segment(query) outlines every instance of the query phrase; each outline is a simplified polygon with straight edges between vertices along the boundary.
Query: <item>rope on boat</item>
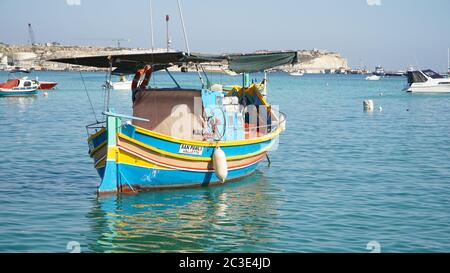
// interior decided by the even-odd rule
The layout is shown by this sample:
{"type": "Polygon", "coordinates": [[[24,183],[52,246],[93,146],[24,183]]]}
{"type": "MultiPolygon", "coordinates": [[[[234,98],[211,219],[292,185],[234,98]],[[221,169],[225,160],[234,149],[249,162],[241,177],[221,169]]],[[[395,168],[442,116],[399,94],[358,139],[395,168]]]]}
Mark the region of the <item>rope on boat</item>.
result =
{"type": "MultiPolygon", "coordinates": [[[[84,78],[82,73],[80,69],[79,72],[84,88],[86,94],[92,110],[94,117],[97,123],[98,122],[99,122],[96,115],[95,109],[94,107],[88,91],[86,86],[84,78]]],[[[78,62],[77,58],[74,58],[78,65],[79,66],[80,66],[78,62]]]]}
{"type": "MultiPolygon", "coordinates": [[[[106,111],[109,111],[110,99],[110,93],[112,88],[107,88],[106,93],[106,107],[105,105],[106,111]]],[[[113,61],[111,56],[108,57],[109,63],[109,82],[112,83],[112,63],[113,61]]]]}
{"type": "Polygon", "coordinates": [[[124,175],[119,171],[120,177],[124,179],[126,184],[127,184],[134,193],[138,193],[137,192],[131,185],[124,175]]]}
{"type": "Polygon", "coordinates": [[[185,41],[187,54],[190,55],[190,52],[188,40],[186,31],[185,26],[183,15],[181,7],[180,0],[177,0],[178,7],[180,15],[181,22],[185,41]]]}
{"type": "Polygon", "coordinates": [[[271,166],[271,162],[270,158],[268,154],[268,152],[266,152],[266,158],[268,162],[268,166],[271,166]]]}

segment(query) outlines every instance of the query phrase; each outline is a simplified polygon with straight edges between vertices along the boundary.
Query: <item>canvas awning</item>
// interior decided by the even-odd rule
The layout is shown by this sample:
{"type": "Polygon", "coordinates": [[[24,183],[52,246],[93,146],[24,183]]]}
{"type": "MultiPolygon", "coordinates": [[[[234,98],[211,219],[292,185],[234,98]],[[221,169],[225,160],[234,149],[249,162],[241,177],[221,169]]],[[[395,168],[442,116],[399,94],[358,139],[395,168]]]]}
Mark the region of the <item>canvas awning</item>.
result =
{"type": "Polygon", "coordinates": [[[247,73],[258,72],[266,70],[275,67],[288,64],[293,64],[298,62],[297,56],[297,52],[273,52],[275,53],[252,54],[236,55],[232,55],[228,57],[229,69],[237,73],[247,73]]]}
{"type": "Polygon", "coordinates": [[[159,70],[176,65],[185,65],[195,63],[227,62],[230,70],[239,73],[247,73],[263,71],[278,66],[288,64],[294,64],[297,60],[297,52],[291,51],[286,52],[275,52],[263,53],[241,54],[224,54],[220,55],[200,54],[195,53],[189,55],[184,52],[145,53],[141,54],[125,54],[81,57],[50,59],[49,61],[76,65],[89,66],[101,68],[108,68],[112,65],[115,74],[132,74],[141,67],[148,64],[153,65],[154,71],[159,70]]]}

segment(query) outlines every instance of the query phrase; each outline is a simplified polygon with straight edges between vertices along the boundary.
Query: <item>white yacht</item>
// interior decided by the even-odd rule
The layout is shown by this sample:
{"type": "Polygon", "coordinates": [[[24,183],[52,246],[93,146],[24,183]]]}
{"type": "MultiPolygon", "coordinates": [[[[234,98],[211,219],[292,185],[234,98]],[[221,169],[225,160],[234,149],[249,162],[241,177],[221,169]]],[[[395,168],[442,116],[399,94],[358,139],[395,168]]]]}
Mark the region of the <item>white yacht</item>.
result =
{"type": "Polygon", "coordinates": [[[376,75],[369,75],[371,76],[367,76],[365,79],[365,80],[372,81],[377,81],[381,79],[381,77],[376,75]]]}
{"type": "Polygon", "coordinates": [[[290,73],[288,73],[292,76],[303,76],[304,74],[304,72],[302,71],[295,71],[290,73]]]}
{"type": "Polygon", "coordinates": [[[108,88],[116,90],[131,90],[131,87],[132,81],[127,80],[125,77],[126,76],[120,76],[119,81],[117,82],[106,81],[104,85],[105,88],[108,88]]]}
{"type": "Polygon", "coordinates": [[[407,71],[408,84],[404,91],[410,92],[445,93],[450,93],[450,78],[446,78],[441,75],[440,74],[428,69],[428,70],[407,71]]]}
{"type": "Polygon", "coordinates": [[[374,70],[373,75],[379,76],[382,77],[380,76],[385,76],[386,74],[386,73],[383,67],[381,66],[376,66],[375,71],[374,70]]]}

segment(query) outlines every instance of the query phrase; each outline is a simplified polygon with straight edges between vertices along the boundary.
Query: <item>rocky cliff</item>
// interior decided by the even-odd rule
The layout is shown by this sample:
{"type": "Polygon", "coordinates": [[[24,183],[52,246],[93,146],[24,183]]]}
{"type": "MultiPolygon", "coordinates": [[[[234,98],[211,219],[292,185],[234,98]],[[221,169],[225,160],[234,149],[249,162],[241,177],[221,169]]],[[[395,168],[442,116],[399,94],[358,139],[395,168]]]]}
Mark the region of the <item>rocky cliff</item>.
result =
{"type": "Polygon", "coordinates": [[[300,50],[299,53],[299,63],[293,66],[285,66],[280,68],[288,72],[299,71],[303,71],[307,73],[326,73],[328,72],[333,73],[336,71],[345,70],[349,70],[348,62],[346,59],[341,57],[340,54],[336,53],[317,50],[300,50]]]}

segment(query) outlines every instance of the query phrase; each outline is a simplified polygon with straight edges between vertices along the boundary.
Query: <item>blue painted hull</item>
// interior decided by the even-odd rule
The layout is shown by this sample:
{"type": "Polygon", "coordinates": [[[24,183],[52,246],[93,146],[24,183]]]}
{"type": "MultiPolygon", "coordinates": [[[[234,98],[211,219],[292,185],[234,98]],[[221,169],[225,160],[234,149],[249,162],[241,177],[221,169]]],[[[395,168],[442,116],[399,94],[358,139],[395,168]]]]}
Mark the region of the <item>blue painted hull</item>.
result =
{"type": "Polygon", "coordinates": [[[38,92],[38,90],[33,90],[35,91],[26,91],[10,92],[0,91],[0,97],[14,97],[29,96],[36,95],[38,92]]]}
{"type": "MultiPolygon", "coordinates": [[[[148,168],[123,164],[118,164],[117,166],[118,180],[119,188],[123,188],[127,191],[133,191],[180,188],[208,186],[222,184],[214,172],[195,172],[176,170],[164,170],[148,168]]],[[[257,167],[258,163],[252,165],[241,169],[229,171],[227,182],[238,180],[238,179],[249,175],[254,172],[257,167]]],[[[105,176],[105,168],[98,169],[98,171],[102,178],[105,176]]]]}

